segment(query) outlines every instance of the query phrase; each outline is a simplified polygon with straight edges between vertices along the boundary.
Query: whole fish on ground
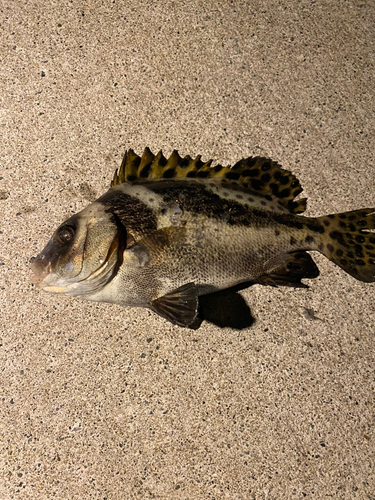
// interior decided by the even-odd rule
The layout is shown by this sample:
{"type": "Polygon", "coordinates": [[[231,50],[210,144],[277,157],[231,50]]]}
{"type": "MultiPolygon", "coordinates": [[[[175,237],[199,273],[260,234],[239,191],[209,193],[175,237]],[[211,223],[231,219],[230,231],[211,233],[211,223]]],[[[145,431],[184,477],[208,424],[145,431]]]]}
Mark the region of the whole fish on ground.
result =
{"type": "Polygon", "coordinates": [[[116,173],[108,191],[82,211],[66,220],[55,232],[45,248],[32,262],[36,282],[43,290],[81,297],[88,300],[149,308],[176,325],[196,328],[200,295],[207,294],[243,283],[307,288],[301,279],[318,277],[319,271],[307,250],[318,251],[355,278],[365,282],[375,282],[375,207],[314,218],[301,216],[306,207],[306,199],[295,199],[303,191],[298,180],[272,160],[257,157],[240,160],[233,167],[211,166],[213,160],[203,163],[200,156],[181,158],[175,150],[167,160],[160,151],[155,157],[147,147],[141,158],[131,150],[126,152],[120,169],[116,173]]]}

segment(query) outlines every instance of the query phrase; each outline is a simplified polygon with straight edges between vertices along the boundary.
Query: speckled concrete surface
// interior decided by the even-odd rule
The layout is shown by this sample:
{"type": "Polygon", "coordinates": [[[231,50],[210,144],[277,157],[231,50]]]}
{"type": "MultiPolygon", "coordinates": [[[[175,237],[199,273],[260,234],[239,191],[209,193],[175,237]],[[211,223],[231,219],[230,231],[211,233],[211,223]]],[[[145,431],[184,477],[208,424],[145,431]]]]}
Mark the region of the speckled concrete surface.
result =
{"type": "Polygon", "coordinates": [[[241,292],[257,321],[244,330],[221,329],[205,321],[197,332],[175,327],[147,311],[95,304],[39,292],[30,285],[29,258],[39,252],[58,223],[104,192],[127,146],[140,153],[147,144],[153,151],[178,149],[183,154],[199,154],[227,163],[252,154],[271,156],[299,177],[309,199],[309,216],[375,205],[374,184],[374,31],[375,5],[372,0],[292,1],[287,0],[150,2],[140,1],[3,2],[0,8],[1,218],[0,228],[1,336],[0,404],[0,499],[128,499],[135,498],[206,499],[375,499],[374,455],[375,286],[359,283],[323,258],[315,257],[322,274],[307,291],[256,287],[241,292]]]}

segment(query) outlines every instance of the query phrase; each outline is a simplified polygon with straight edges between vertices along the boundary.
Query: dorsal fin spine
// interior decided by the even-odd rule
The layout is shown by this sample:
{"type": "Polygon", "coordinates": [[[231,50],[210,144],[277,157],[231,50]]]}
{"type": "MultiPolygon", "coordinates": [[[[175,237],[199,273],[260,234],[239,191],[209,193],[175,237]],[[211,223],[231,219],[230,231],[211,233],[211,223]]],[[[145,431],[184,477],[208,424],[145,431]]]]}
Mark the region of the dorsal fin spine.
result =
{"type": "Polygon", "coordinates": [[[203,164],[200,154],[194,160],[188,155],[182,158],[175,149],[168,159],[159,151],[156,156],[146,147],[141,158],[132,149],[126,150],[120,169],[115,173],[110,187],[126,182],[142,181],[164,179],[179,179],[201,177],[206,177],[225,184],[229,186],[234,185],[239,189],[259,194],[269,199],[273,198],[292,213],[302,213],[306,207],[306,199],[295,200],[296,196],[302,192],[299,182],[294,175],[281,167],[275,162],[267,158],[257,157],[251,157],[240,160],[233,167],[217,165],[212,167],[212,158],[203,164]]]}

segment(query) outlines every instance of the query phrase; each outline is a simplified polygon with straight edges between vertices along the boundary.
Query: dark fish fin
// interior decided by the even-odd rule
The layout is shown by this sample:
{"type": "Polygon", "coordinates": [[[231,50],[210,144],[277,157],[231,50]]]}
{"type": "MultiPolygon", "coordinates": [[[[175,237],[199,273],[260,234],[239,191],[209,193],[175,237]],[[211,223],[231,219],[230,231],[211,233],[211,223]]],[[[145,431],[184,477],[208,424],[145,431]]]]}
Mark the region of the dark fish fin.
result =
{"type": "Polygon", "coordinates": [[[228,185],[233,185],[243,190],[257,193],[275,200],[283,207],[295,214],[303,212],[306,207],[306,198],[295,201],[295,197],[302,192],[302,187],[295,176],[270,159],[259,157],[251,157],[238,161],[233,167],[217,165],[211,168],[212,160],[203,163],[199,154],[194,160],[190,156],[180,157],[175,149],[167,160],[160,151],[155,157],[147,147],[141,157],[135,154],[133,150],[126,151],[120,168],[115,174],[110,187],[126,182],[173,179],[207,178],[228,185]]]}
{"type": "Polygon", "coordinates": [[[349,274],[358,280],[366,282],[375,282],[375,208],[366,208],[359,210],[325,216],[318,218],[325,230],[320,239],[321,243],[318,246],[319,251],[349,274]]]}
{"type": "Polygon", "coordinates": [[[132,182],[140,178],[140,174],[144,167],[153,163],[155,159],[155,157],[148,148],[145,148],[142,158],[135,153],[132,149],[126,150],[119,171],[116,169],[113,179],[111,183],[111,187],[126,182],[132,182]]]}
{"type": "Polygon", "coordinates": [[[272,270],[272,272],[257,279],[257,283],[264,285],[279,286],[284,286],[300,288],[309,288],[306,284],[302,283],[300,279],[308,278],[310,279],[315,278],[319,275],[319,271],[315,263],[309,254],[304,251],[298,251],[283,256],[282,261],[279,266],[272,270]]]}
{"type": "Polygon", "coordinates": [[[198,299],[198,291],[194,283],[188,283],[169,293],[152,301],[151,306],[154,311],[161,316],[173,323],[183,327],[191,327],[196,328],[195,323],[197,318],[199,302],[198,299]]]}

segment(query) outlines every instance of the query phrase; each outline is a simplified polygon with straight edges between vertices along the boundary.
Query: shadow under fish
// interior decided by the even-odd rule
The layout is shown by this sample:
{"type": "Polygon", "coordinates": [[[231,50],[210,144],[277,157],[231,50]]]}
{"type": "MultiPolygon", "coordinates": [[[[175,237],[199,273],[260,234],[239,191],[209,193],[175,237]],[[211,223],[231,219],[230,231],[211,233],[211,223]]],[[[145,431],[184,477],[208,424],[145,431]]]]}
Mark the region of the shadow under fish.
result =
{"type": "Polygon", "coordinates": [[[222,328],[227,327],[238,330],[242,330],[250,327],[254,324],[255,319],[251,314],[250,309],[245,300],[240,294],[236,292],[236,287],[235,287],[199,297],[199,306],[197,320],[195,324],[191,325],[192,328],[199,328],[201,324],[204,320],[222,328]]]}

